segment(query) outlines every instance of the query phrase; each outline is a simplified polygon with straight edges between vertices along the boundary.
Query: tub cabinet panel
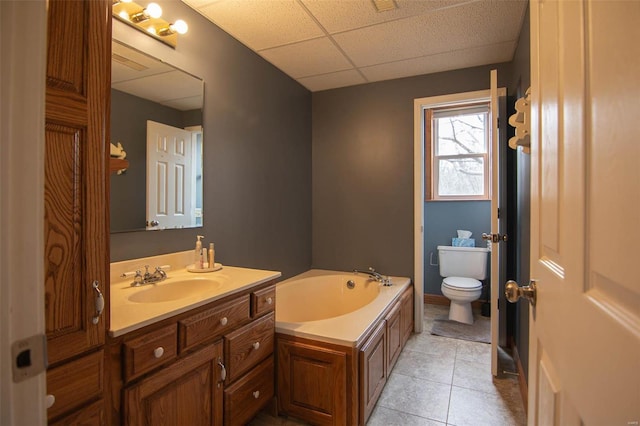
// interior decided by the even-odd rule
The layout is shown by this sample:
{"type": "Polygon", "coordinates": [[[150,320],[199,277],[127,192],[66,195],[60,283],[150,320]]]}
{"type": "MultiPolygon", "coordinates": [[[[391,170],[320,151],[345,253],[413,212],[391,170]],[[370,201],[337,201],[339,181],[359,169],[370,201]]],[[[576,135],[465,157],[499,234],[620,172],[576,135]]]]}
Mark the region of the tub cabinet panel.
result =
{"type": "Polygon", "coordinates": [[[310,424],[325,425],[365,425],[387,381],[388,377],[413,329],[413,286],[411,284],[383,310],[377,320],[369,326],[362,343],[358,347],[343,346],[310,339],[296,337],[280,333],[276,334],[278,412],[282,414],[298,418],[310,424]]]}
{"type": "Polygon", "coordinates": [[[401,322],[401,304],[396,304],[389,314],[385,317],[387,337],[387,371],[390,373],[398,359],[403,347],[403,332],[401,322]]]}
{"type": "Polygon", "coordinates": [[[309,423],[327,425],[355,424],[357,417],[357,410],[355,404],[351,403],[354,391],[352,378],[355,370],[354,356],[352,348],[339,348],[329,344],[325,347],[306,343],[304,339],[292,339],[283,335],[278,341],[277,348],[278,370],[278,408],[280,412],[303,419],[309,423]]]}
{"type": "Polygon", "coordinates": [[[360,418],[367,419],[373,410],[378,399],[385,385],[388,376],[387,371],[388,358],[387,355],[387,326],[386,321],[381,321],[375,331],[363,345],[359,353],[360,369],[360,389],[361,393],[360,414],[360,418]]]}
{"type": "Polygon", "coordinates": [[[110,349],[113,413],[114,424],[137,425],[227,425],[244,424],[259,412],[274,397],[274,350],[275,316],[273,307],[252,318],[250,306],[254,294],[274,292],[275,282],[269,281],[184,313],[174,316],[111,340],[110,349]]]}
{"type": "Polygon", "coordinates": [[[414,327],[414,301],[413,286],[408,287],[402,295],[400,303],[401,315],[402,344],[402,348],[404,346],[411,335],[413,331],[414,327]]]}

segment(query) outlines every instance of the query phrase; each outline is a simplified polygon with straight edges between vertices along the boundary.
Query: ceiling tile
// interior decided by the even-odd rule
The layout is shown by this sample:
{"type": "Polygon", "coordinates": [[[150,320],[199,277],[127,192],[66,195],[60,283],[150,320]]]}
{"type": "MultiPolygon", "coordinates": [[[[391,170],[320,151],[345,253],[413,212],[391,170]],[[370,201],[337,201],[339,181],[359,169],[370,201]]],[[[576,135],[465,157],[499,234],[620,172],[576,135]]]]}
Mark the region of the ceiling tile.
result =
{"type": "Polygon", "coordinates": [[[195,78],[181,71],[174,70],[174,71],[146,77],[144,85],[140,85],[136,80],[112,84],[112,88],[141,97],[156,102],[161,103],[166,100],[187,98],[188,97],[202,96],[203,90],[202,81],[195,78]],[[157,89],[162,87],[162,91],[157,89]]]}
{"type": "Polygon", "coordinates": [[[325,34],[322,30],[296,0],[279,0],[275,1],[255,0],[223,0],[211,5],[201,8],[200,12],[225,31],[253,50],[259,50],[324,36],[325,34]]]}
{"type": "Polygon", "coordinates": [[[370,82],[392,79],[472,67],[510,61],[517,42],[505,42],[497,45],[485,46],[457,51],[444,53],[417,58],[360,68],[360,70],[370,82]]]}
{"type": "Polygon", "coordinates": [[[434,0],[426,1],[404,0],[395,0],[398,8],[387,12],[377,12],[372,1],[318,0],[300,0],[327,31],[331,34],[364,27],[380,23],[423,14],[431,11],[477,0],[434,0]]]}
{"type": "Polygon", "coordinates": [[[310,76],[349,69],[353,67],[347,59],[327,37],[326,37],[260,51],[260,55],[293,78],[297,78],[310,76]]]}
{"type": "Polygon", "coordinates": [[[429,14],[398,20],[335,35],[334,39],[357,66],[366,66],[450,51],[513,40],[518,38],[524,10],[520,1],[484,1],[466,5],[462,8],[458,7],[437,10],[429,14]]]}
{"type": "Polygon", "coordinates": [[[366,83],[366,80],[355,70],[348,70],[339,72],[315,76],[298,79],[298,82],[304,86],[312,92],[335,88],[349,86],[366,83]]]}

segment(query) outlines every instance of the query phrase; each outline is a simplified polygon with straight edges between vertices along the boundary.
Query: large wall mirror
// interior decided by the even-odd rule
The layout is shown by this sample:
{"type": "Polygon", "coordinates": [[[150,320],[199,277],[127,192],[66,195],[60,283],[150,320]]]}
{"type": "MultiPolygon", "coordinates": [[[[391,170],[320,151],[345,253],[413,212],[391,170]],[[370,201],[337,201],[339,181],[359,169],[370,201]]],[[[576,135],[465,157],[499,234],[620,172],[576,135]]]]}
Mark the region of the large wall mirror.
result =
{"type": "Polygon", "coordinates": [[[204,84],[203,80],[124,44],[114,40],[112,48],[111,135],[112,144],[121,144],[129,166],[123,173],[111,173],[110,223],[112,232],[200,227],[203,219],[202,157],[203,137],[202,127],[204,84]]]}

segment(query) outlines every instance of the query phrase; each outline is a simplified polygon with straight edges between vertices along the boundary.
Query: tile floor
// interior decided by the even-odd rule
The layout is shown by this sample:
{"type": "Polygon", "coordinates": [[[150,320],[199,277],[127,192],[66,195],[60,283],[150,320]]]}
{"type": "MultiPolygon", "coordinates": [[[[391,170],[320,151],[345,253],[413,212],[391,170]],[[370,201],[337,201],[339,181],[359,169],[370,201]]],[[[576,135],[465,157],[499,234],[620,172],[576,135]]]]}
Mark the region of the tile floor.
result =
{"type": "MultiPolygon", "coordinates": [[[[490,345],[486,344],[430,335],[433,319],[447,313],[448,307],[433,305],[425,305],[424,332],[411,337],[396,364],[368,422],[367,426],[441,426],[445,425],[466,426],[509,426],[526,425],[526,418],[516,376],[501,373],[505,371],[515,371],[512,359],[501,349],[500,376],[494,379],[490,372],[490,345]]],[[[251,422],[249,426],[296,426],[305,424],[292,419],[276,418],[262,413],[251,422]]]]}

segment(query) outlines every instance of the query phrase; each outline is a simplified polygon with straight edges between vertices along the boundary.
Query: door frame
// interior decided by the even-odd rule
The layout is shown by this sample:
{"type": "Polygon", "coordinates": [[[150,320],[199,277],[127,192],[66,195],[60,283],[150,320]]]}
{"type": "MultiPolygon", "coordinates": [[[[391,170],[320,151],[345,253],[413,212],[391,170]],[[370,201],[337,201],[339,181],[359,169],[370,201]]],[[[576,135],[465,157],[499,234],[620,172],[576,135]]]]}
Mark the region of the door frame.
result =
{"type": "Polygon", "coordinates": [[[1,108],[2,114],[0,132],[4,144],[0,158],[0,229],[3,237],[0,241],[0,380],[0,424],[46,424],[46,411],[44,400],[46,389],[46,376],[44,372],[18,383],[13,382],[11,366],[13,362],[10,349],[13,342],[36,335],[45,335],[44,306],[44,175],[45,105],[47,14],[46,1],[40,0],[29,2],[0,2],[1,39],[3,56],[0,83],[2,87],[1,108]]]}
{"type": "MultiPolygon", "coordinates": [[[[491,96],[490,88],[482,90],[419,98],[414,99],[414,269],[415,313],[415,332],[423,332],[424,302],[424,223],[425,183],[424,120],[424,108],[446,106],[465,102],[482,101],[490,102],[491,96]]],[[[507,122],[502,115],[505,110],[506,88],[499,86],[498,91],[499,106],[498,104],[499,114],[498,119],[503,125],[507,122]]],[[[506,335],[502,335],[507,323],[499,325],[499,336],[501,346],[506,340],[506,335]]],[[[499,145],[502,155],[504,132],[499,132],[499,145]]],[[[502,164],[499,176],[504,176],[506,167],[502,164]]],[[[500,283],[496,283],[496,287],[500,288],[500,283]]],[[[506,214],[501,217],[506,219],[506,214]]],[[[503,264],[500,269],[505,269],[503,264]]],[[[491,153],[496,156],[499,153],[491,153]]]]}

